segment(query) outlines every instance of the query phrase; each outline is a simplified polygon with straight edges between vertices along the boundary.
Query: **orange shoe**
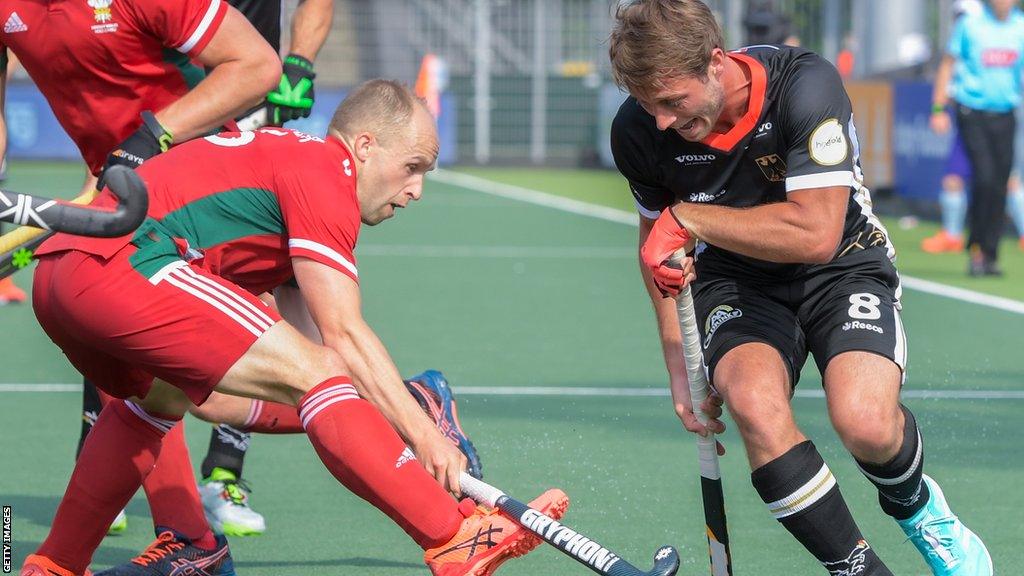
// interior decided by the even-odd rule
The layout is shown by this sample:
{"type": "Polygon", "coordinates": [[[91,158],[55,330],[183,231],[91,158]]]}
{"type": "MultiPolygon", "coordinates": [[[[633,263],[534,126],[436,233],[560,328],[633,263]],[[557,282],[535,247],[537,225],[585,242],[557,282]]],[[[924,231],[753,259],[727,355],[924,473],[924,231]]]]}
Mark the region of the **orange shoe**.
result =
{"type": "Polygon", "coordinates": [[[10,303],[21,303],[26,301],[27,297],[26,293],[24,291],[14,284],[11,278],[7,278],[0,280],[0,305],[4,305],[10,303]]]}
{"type": "MultiPolygon", "coordinates": [[[[502,563],[511,558],[525,555],[541,543],[540,539],[497,510],[479,505],[473,514],[464,520],[455,536],[447,543],[426,551],[424,559],[434,576],[491,576],[502,563]]],[[[557,489],[550,489],[528,504],[533,508],[555,519],[561,519],[570,504],[565,493],[557,489]]]]}
{"type": "Polygon", "coordinates": [[[1019,240],[1019,246],[1022,251],[1024,251],[1024,236],[1021,236],[1019,240]]]}
{"type": "MultiPolygon", "coordinates": [[[[32,554],[26,558],[21,570],[20,576],[77,576],[70,571],[59,566],[46,557],[40,555],[32,554]]],[[[83,576],[93,576],[90,571],[86,570],[83,576]]]]}
{"type": "Polygon", "coordinates": [[[941,230],[933,236],[923,239],[921,243],[921,247],[924,252],[935,254],[940,253],[959,252],[964,250],[964,242],[962,236],[955,236],[944,230],[941,230]]]}

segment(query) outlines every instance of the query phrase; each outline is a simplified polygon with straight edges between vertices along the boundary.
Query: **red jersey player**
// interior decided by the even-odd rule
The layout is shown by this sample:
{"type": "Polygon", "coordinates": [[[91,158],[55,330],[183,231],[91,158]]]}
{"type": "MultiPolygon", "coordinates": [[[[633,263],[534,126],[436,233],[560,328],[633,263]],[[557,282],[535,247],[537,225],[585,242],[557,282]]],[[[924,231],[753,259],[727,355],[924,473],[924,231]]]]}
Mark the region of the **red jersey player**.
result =
{"type": "MultiPolygon", "coordinates": [[[[276,54],[242,15],[219,0],[96,0],[37,2],[30,0],[4,1],[0,16],[6,23],[0,35],[0,47],[13,52],[47,99],[58,120],[78,146],[91,174],[84,187],[91,190],[105,165],[115,163],[134,166],[174,144],[207,132],[253,106],[276,84],[282,69],[276,54]],[[189,63],[193,60],[212,70],[205,78],[201,69],[189,63]]],[[[201,507],[191,509],[171,503],[151,504],[155,525],[187,525],[186,536],[197,540],[209,534],[201,507]]],[[[160,470],[146,486],[148,494],[158,492],[166,477],[175,482],[192,473],[180,426],[167,439],[183,449],[170,451],[161,459],[160,470]]]]}
{"type": "MultiPolygon", "coordinates": [[[[407,392],[383,345],[361,317],[357,267],[353,252],[361,223],[376,225],[421,196],[423,176],[435,164],[438,144],[432,116],[404,85],[374,80],[354,90],[334,116],[327,141],[289,130],[275,129],[218,135],[184,145],[139,169],[151,192],[149,218],[133,236],[103,240],[59,236],[43,246],[34,286],[34,306],[41,325],[77,368],[118,398],[103,411],[82,452],[48,538],[26,562],[21,575],[82,575],[110,520],[138,488],[160,450],[162,437],[193,403],[202,404],[212,390],[293,405],[319,457],[341,483],[391,517],[426,551],[425,560],[435,575],[491,574],[502,561],[538,545],[519,526],[491,510],[451,499],[427,470],[444,479],[444,486],[455,493],[466,458],[442,436],[407,392]],[[255,296],[294,274],[325,344],[321,347],[306,339],[255,296]],[[477,537],[481,530],[496,535],[481,545],[477,537]],[[463,541],[476,541],[473,555],[463,541]]],[[[559,516],[568,504],[564,493],[552,489],[531,505],[559,516]]],[[[234,574],[226,553],[198,567],[214,574],[234,574]]],[[[150,573],[169,574],[158,553],[150,556],[150,573]]]]}

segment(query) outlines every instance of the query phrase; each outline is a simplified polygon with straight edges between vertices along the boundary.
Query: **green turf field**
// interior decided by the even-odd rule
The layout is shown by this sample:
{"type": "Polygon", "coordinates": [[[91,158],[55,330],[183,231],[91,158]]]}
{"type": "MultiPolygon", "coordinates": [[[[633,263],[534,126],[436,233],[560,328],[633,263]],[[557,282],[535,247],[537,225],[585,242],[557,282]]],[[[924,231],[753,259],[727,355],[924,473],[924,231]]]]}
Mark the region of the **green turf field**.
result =
{"type": "MultiPolygon", "coordinates": [[[[444,370],[460,396],[460,413],[484,460],[485,478],[524,500],[550,486],[563,487],[574,501],[565,522],[600,540],[646,570],[658,545],[671,542],[681,550],[684,576],[708,573],[694,441],[676,421],[668,397],[646,396],[634,390],[663,391],[665,379],[650,308],[637,274],[635,227],[434,182],[429,185],[422,201],[383,226],[364,230],[358,253],[366,314],[406,375],[432,366],[444,370]],[[524,387],[551,387],[550,396],[524,387]]],[[[915,411],[926,437],[928,472],[939,480],[957,513],[988,542],[1000,574],[1013,574],[1024,566],[1018,521],[1024,498],[1016,488],[1024,470],[1018,431],[1024,424],[1024,365],[1020,362],[1024,315],[908,289],[903,312],[911,350],[906,403],[915,411]]],[[[267,535],[231,541],[239,574],[256,576],[352,574],[380,576],[426,574],[415,546],[383,516],[336,485],[302,436],[256,437],[245,471],[254,488],[252,504],[268,518],[267,535]]],[[[78,377],[35,325],[29,306],[0,307],[0,344],[4,366],[0,382],[0,504],[13,506],[14,568],[43,539],[70,472],[79,427],[77,392],[42,392],[38,385],[75,383],[78,377]]],[[[736,574],[819,574],[822,570],[769,515],[752,488],[738,437],[731,428],[722,439],[730,451],[722,460],[736,574]]],[[[805,370],[794,404],[800,424],[829,462],[865,535],[897,575],[926,575],[922,561],[893,522],[878,512],[874,489],[861,476],[829,427],[816,373],[805,370]]],[[[124,535],[108,538],[95,556],[93,569],[125,561],[153,538],[144,499],[138,496],[129,506],[130,527],[124,535]]],[[[36,193],[78,189],[78,168],[15,163],[9,187],[36,193]]],[[[551,549],[542,549],[500,571],[507,576],[588,574],[586,570],[551,549]]],[[[598,172],[590,181],[540,179],[530,170],[515,183],[599,198],[599,186],[612,186],[610,175],[598,172]]],[[[189,439],[197,467],[210,432],[206,425],[189,419],[189,439]]],[[[1022,265],[990,293],[1021,295],[1022,265]]]]}

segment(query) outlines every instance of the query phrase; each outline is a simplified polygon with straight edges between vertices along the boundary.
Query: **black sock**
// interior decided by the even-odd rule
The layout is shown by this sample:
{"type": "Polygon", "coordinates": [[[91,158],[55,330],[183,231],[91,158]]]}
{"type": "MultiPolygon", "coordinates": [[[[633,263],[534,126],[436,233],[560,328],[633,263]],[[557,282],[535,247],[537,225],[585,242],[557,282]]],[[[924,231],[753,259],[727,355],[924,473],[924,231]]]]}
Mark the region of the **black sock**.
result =
{"type": "Polygon", "coordinates": [[[221,468],[231,471],[237,478],[241,478],[245,455],[249,447],[251,435],[247,432],[234,428],[225,424],[219,424],[212,429],[208,452],[202,463],[201,472],[204,479],[212,474],[214,468],[221,468]]]}
{"type": "Polygon", "coordinates": [[[102,409],[102,405],[99,394],[95,386],[88,379],[83,379],[82,422],[80,436],[75,456],[76,460],[81,451],[87,436],[95,423],[102,409]]]}
{"type": "Polygon", "coordinates": [[[780,457],[755,470],[751,476],[753,485],[775,518],[832,574],[862,574],[866,576],[893,576],[864,539],[847,507],[834,478],[811,441],[806,441],[797,445],[780,457]]]}
{"type": "Polygon", "coordinates": [[[881,508],[887,514],[897,519],[910,518],[926,504],[930,496],[927,486],[922,480],[924,459],[923,444],[914,416],[906,407],[901,405],[905,420],[902,445],[898,453],[886,464],[872,464],[856,460],[862,472],[878,489],[881,508]]]}

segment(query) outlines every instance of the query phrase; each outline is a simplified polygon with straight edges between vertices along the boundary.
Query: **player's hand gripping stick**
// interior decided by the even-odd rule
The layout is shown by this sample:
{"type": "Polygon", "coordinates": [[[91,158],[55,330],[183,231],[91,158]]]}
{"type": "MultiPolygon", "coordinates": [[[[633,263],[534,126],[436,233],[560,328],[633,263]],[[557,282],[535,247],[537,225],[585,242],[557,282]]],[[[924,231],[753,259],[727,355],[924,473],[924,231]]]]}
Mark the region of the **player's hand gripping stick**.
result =
{"type": "Polygon", "coordinates": [[[679,569],[680,561],[677,551],[672,546],[663,546],[656,552],[654,569],[646,572],[640,570],[592,539],[531,508],[522,502],[510,497],[498,489],[463,472],[460,478],[462,492],[479,503],[499,509],[516,522],[565,554],[573,558],[596,573],[609,576],[674,576],[679,569]]]}
{"type": "MultiPolygon", "coordinates": [[[[702,495],[712,576],[732,576],[732,569],[721,475],[715,437],[710,431],[707,436],[697,436],[702,495]]],[[[695,416],[702,425],[707,426],[709,418],[701,408],[711,391],[703,365],[702,350],[697,324],[691,287],[687,284],[681,288],[676,296],[678,319],[683,342],[683,349],[688,378],[691,404],[695,416]]],[[[686,256],[685,250],[679,250],[670,257],[668,267],[682,270],[682,261],[686,256]]]]}

